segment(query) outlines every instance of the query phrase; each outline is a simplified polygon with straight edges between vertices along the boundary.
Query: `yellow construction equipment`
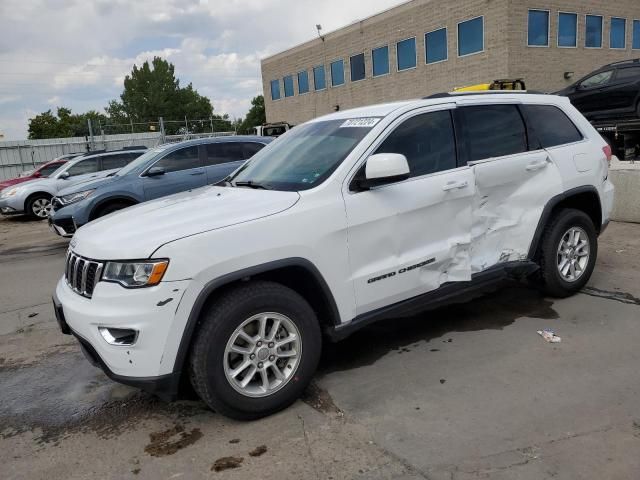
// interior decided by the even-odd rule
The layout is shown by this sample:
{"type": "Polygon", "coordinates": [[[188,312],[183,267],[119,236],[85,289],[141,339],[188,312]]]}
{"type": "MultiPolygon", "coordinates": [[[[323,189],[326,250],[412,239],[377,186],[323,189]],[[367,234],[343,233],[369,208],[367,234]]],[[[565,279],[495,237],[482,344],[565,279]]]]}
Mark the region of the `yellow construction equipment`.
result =
{"type": "Polygon", "coordinates": [[[500,80],[495,80],[491,83],[478,84],[464,87],[459,87],[454,89],[454,92],[471,92],[475,91],[498,90],[526,90],[524,79],[498,79],[500,80]]]}

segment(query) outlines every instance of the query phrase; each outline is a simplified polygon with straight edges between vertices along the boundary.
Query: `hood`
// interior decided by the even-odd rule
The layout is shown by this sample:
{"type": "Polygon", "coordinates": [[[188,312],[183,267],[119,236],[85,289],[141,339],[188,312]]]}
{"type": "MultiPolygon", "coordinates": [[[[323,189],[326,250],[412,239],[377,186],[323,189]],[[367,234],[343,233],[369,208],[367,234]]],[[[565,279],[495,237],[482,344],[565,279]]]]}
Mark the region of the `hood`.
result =
{"type": "Polygon", "coordinates": [[[299,199],[299,193],[239,188],[231,188],[209,186],[190,191],[184,192],[134,206],[98,219],[80,228],[71,241],[71,247],[76,253],[89,258],[101,260],[118,259],[138,259],[147,258],[162,245],[178,239],[214,230],[276,214],[292,207],[299,199]]]}
{"type": "Polygon", "coordinates": [[[110,176],[105,178],[95,178],[77,183],[73,185],[60,190],[57,194],[58,197],[83,191],[91,189],[97,189],[110,184],[123,177],[110,176]]]}
{"type": "Polygon", "coordinates": [[[21,178],[16,178],[10,179],[0,182],[0,190],[12,186],[29,181],[33,180],[33,178],[31,177],[19,177],[21,178]]]}

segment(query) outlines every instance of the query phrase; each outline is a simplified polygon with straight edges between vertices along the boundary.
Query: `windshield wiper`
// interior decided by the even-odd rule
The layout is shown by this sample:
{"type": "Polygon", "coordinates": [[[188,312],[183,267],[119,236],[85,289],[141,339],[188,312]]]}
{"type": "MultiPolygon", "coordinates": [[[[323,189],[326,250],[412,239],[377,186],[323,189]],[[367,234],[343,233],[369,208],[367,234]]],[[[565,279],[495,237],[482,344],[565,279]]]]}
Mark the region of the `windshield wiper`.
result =
{"type": "Polygon", "coordinates": [[[268,190],[270,189],[267,185],[259,183],[250,180],[248,181],[236,181],[234,185],[237,187],[248,187],[256,189],[261,189],[268,190]]]}

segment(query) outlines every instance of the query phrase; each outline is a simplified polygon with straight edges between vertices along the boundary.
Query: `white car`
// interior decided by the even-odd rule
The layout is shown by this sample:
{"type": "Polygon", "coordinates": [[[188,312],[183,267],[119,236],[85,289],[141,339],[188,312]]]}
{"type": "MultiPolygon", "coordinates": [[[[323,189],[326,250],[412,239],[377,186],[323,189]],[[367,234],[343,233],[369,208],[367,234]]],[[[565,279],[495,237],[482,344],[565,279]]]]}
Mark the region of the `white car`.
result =
{"type": "Polygon", "coordinates": [[[608,178],[609,146],[566,98],[520,93],[456,94],[337,112],[295,127],[251,158],[222,185],[206,187],[153,201],[101,218],[79,229],[70,244],[64,275],[58,283],[53,303],[62,331],[76,336],[88,357],[116,381],[141,387],[166,399],[175,399],[182,379],[188,379],[204,402],[223,415],[252,420],[275,412],[296,401],[315,373],[324,336],[337,340],[372,322],[419,311],[467,298],[505,277],[536,280],[549,295],[563,297],[579,291],[588,281],[596,261],[598,236],[607,225],[615,191],[608,178]]]}
{"type": "Polygon", "coordinates": [[[51,199],[61,190],[80,183],[108,176],[109,174],[114,173],[147,151],[145,147],[128,147],[121,150],[84,155],[69,161],[53,172],[46,178],[36,179],[3,189],[0,193],[0,214],[5,215],[16,215],[25,214],[35,219],[46,219],[52,212],[51,199]]]}

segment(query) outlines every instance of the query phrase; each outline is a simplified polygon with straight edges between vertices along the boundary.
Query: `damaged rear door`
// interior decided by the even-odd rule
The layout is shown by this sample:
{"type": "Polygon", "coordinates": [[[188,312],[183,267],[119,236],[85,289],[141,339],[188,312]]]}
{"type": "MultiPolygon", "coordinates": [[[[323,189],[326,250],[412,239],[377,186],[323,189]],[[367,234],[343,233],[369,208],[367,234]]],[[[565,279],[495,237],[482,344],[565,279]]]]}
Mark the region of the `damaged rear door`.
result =
{"type": "Polygon", "coordinates": [[[474,169],[476,186],[473,208],[471,267],[474,274],[499,263],[526,260],[532,238],[547,200],[562,192],[562,181],[557,167],[550,155],[543,149],[530,146],[529,135],[519,106],[514,104],[460,105],[456,112],[456,119],[461,131],[461,150],[468,163],[474,169]]]}
{"type": "Polygon", "coordinates": [[[348,247],[358,315],[437,289],[442,283],[470,280],[470,257],[471,209],[475,187],[472,168],[458,165],[452,111],[455,105],[441,105],[436,108],[421,109],[406,114],[389,127],[388,133],[377,141],[369,153],[401,153],[407,158],[410,170],[410,179],[362,191],[344,191],[344,198],[348,224],[348,247]]]}

